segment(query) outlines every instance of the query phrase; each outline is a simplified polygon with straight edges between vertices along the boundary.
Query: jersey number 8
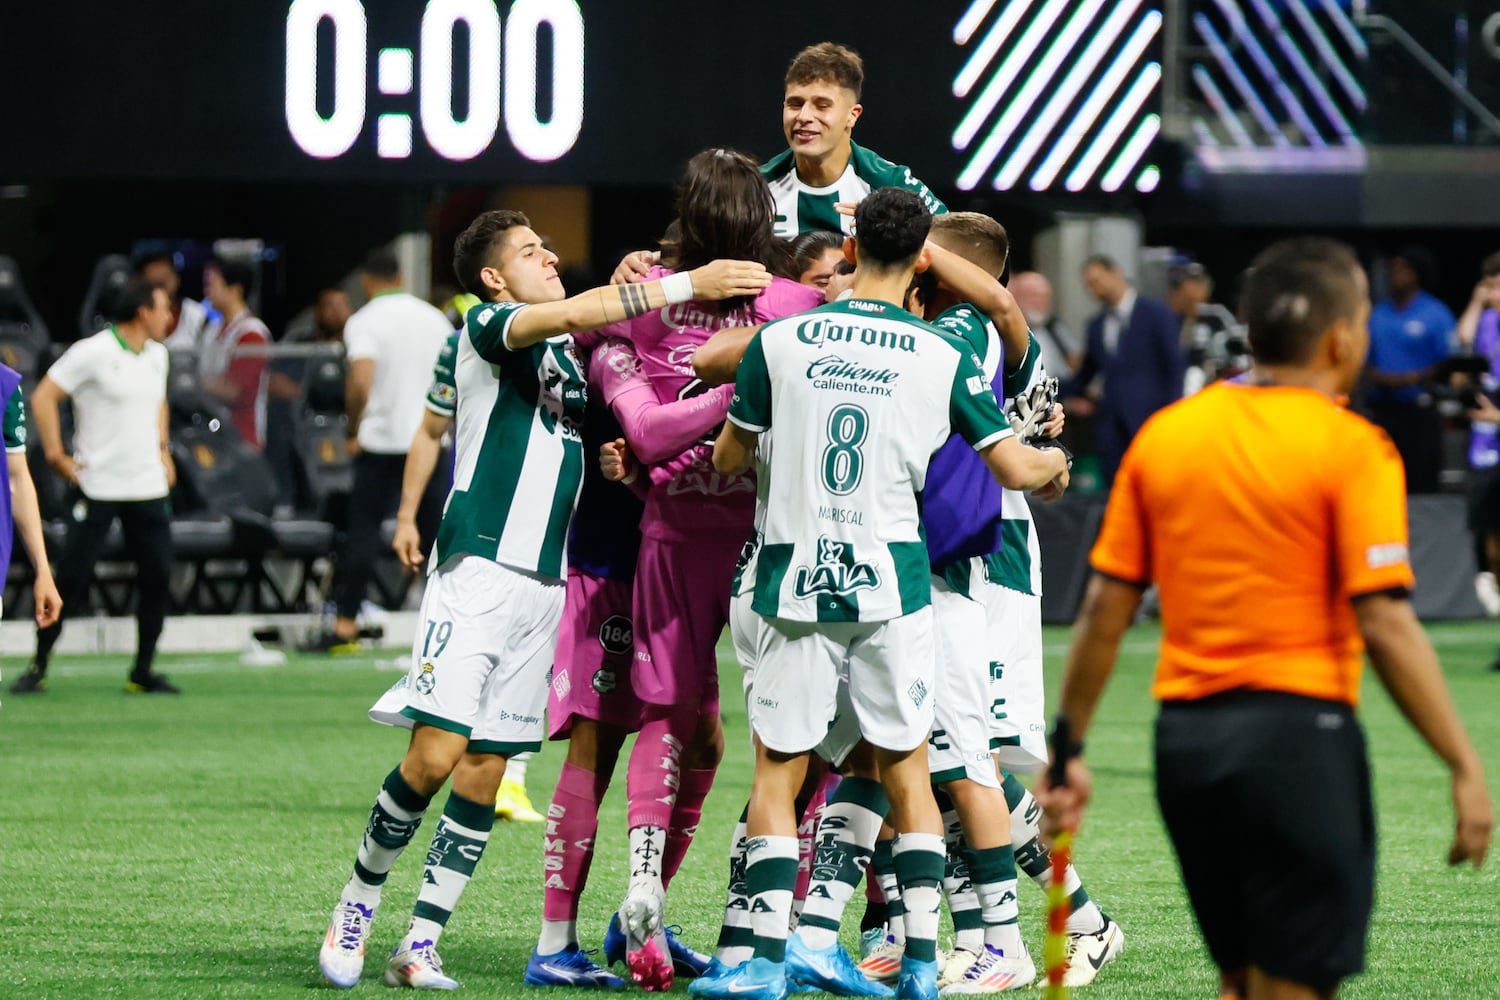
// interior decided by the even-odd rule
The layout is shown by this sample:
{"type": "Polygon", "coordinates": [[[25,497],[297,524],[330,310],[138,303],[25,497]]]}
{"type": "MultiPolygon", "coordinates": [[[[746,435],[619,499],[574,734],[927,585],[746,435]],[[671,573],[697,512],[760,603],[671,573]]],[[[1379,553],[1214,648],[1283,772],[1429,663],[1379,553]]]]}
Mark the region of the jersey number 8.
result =
{"type": "Polygon", "coordinates": [[[830,413],[827,426],[828,444],[823,452],[821,466],[824,485],[834,495],[845,496],[855,491],[861,481],[863,469],[863,456],[860,449],[868,434],[869,417],[865,410],[853,404],[844,404],[837,407],[830,413]]]}

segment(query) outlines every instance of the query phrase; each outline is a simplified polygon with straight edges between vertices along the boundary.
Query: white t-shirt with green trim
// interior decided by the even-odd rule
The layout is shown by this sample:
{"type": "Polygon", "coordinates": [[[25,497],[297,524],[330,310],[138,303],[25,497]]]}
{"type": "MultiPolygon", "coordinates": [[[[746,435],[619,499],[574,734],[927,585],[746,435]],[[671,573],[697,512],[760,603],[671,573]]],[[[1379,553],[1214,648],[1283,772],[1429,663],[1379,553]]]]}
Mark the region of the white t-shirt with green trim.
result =
{"type": "Polygon", "coordinates": [[[166,394],[168,351],[161,343],[148,340],[140,352],[134,351],[113,326],[73,344],[45,373],[72,401],[75,427],[73,454],[79,465],[79,486],[86,497],[95,500],[137,501],[163,498],[169,493],[162,459],[160,417],[166,394]]]}

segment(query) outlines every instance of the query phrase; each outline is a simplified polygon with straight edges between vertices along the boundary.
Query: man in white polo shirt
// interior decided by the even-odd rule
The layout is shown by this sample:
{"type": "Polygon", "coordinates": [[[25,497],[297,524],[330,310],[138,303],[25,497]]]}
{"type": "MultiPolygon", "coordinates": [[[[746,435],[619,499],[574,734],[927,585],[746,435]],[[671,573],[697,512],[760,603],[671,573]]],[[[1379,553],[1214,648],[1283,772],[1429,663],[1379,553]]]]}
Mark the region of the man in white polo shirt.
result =
{"type": "MultiPolygon", "coordinates": [[[[422,421],[434,363],[453,331],[444,313],[403,289],[399,263],[390,248],[373,250],[361,265],[361,281],[369,301],[349,318],[343,331],[349,367],[346,385],[349,449],[354,456],[354,478],[344,547],[333,592],[336,614],[332,631],[317,641],[317,647],[334,653],[358,649],[357,617],[380,545],[381,523],[398,511],[406,454],[422,421]]],[[[424,552],[433,542],[448,487],[448,476],[442,475],[430,479],[417,516],[424,552]]]]}
{"type": "MultiPolygon", "coordinates": [[[[82,490],[81,518],[70,525],[65,549],[56,569],[64,610],[78,610],[88,589],[95,560],[115,519],[120,521],[128,552],[137,565],[138,648],[126,689],[128,693],[178,693],[178,688],[150,668],[169,601],[168,584],[172,555],[168,493],[176,477],[168,447],[168,416],[165,398],[169,353],[160,342],[172,322],[172,304],[166,289],[136,276],[122,290],[115,313],[121,320],[73,345],[56,361],[31,394],[32,417],[50,465],[62,477],[82,490]],[[72,455],[63,448],[58,403],[71,398],[76,428],[72,455]]],[[[17,694],[45,691],[49,655],[61,633],[61,619],[38,632],[35,661],[10,689],[17,694]]]]}

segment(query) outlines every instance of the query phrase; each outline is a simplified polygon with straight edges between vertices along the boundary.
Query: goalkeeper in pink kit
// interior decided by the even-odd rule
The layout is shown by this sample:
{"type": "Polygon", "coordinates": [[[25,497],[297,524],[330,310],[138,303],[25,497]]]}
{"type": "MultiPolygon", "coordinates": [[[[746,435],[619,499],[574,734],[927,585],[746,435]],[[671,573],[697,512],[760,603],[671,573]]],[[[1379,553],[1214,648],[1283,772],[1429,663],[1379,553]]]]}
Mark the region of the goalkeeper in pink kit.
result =
{"type": "MultiPolygon", "coordinates": [[[[633,979],[650,991],[670,989],[674,976],[663,916],[665,890],[688,848],[723,751],[715,646],[728,618],[731,579],[742,548],[751,534],[755,499],[754,474],[725,476],[712,469],[710,433],[695,447],[663,464],[660,442],[635,436],[625,428],[632,451],[652,465],[634,590],[635,630],[634,692],[643,704],[643,723],[627,772],[630,888],[619,912],[625,955],[633,979]]],[[[711,148],[689,161],[678,204],[678,238],[664,247],[665,268],[653,270],[652,277],[693,268],[697,260],[727,256],[764,263],[773,274],[791,274],[789,251],[773,235],[771,194],[754,161],[733,151],[711,148]]],[[[707,388],[695,377],[691,364],[692,352],[721,327],[753,325],[821,305],[822,292],[781,276],[756,298],[715,303],[690,302],[609,327],[603,332],[630,340],[660,404],[680,404],[696,398],[717,427],[726,413],[733,387],[707,388]]],[[[612,926],[605,956],[620,948],[612,926]]]]}

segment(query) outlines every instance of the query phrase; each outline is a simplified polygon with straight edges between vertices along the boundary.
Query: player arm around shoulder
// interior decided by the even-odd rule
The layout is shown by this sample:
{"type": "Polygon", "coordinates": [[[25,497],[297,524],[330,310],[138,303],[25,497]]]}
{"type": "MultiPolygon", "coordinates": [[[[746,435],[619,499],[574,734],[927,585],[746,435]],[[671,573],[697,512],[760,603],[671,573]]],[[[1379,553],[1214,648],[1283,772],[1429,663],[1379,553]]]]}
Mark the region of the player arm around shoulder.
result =
{"type": "Polygon", "coordinates": [[[771,275],[759,262],[719,260],[690,271],[647,282],[602,286],[559,301],[531,305],[516,316],[506,332],[507,345],[513,350],[520,350],[562,333],[590,330],[637,317],[671,305],[693,300],[715,301],[742,296],[754,296],[770,285],[771,275]]]}
{"type": "Polygon", "coordinates": [[[1470,861],[1477,869],[1483,862],[1491,841],[1495,819],[1493,803],[1485,781],[1483,766],[1450,697],[1436,654],[1404,593],[1374,593],[1354,599],[1357,619],[1374,670],[1402,713],[1450,770],[1456,821],[1455,838],[1448,855],[1449,865],[1470,861]]]}
{"type": "Polygon", "coordinates": [[[761,328],[756,327],[725,327],[715,332],[710,339],[696,349],[692,357],[692,365],[698,378],[708,385],[721,385],[734,382],[740,361],[752,340],[761,328]]]}

